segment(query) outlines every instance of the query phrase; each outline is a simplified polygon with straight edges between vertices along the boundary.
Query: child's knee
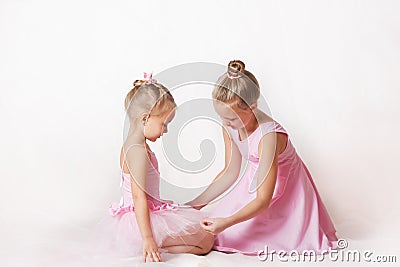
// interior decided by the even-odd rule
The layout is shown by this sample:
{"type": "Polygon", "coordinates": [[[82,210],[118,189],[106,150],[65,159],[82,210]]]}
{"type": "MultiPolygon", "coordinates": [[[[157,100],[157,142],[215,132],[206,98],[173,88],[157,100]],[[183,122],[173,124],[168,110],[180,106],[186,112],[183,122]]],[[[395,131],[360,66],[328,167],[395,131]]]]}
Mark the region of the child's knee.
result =
{"type": "Polygon", "coordinates": [[[210,252],[213,247],[214,243],[214,235],[210,234],[207,234],[205,238],[203,239],[202,244],[202,254],[206,254],[210,252]]]}

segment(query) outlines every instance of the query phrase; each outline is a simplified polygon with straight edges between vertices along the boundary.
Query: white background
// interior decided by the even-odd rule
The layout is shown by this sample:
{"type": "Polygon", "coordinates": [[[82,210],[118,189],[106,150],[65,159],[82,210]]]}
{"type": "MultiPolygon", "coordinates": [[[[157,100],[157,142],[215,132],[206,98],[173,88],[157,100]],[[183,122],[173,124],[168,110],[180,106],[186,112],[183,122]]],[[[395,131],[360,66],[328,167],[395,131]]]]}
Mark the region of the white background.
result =
{"type": "MultiPolygon", "coordinates": [[[[372,240],[386,254],[399,248],[398,244],[386,240],[398,240],[400,219],[398,206],[400,129],[398,120],[400,88],[400,1],[316,1],[139,1],[21,1],[1,0],[0,5],[0,161],[0,231],[2,251],[17,259],[19,251],[36,243],[40,232],[74,225],[89,226],[105,214],[109,203],[119,199],[119,158],[124,119],[123,101],[134,80],[142,77],[143,71],[161,72],[175,65],[199,61],[226,64],[233,59],[242,59],[259,80],[275,119],[287,129],[297,150],[309,168],[340,236],[354,240],[372,240]]],[[[204,139],[205,132],[194,139],[204,139]]]]}

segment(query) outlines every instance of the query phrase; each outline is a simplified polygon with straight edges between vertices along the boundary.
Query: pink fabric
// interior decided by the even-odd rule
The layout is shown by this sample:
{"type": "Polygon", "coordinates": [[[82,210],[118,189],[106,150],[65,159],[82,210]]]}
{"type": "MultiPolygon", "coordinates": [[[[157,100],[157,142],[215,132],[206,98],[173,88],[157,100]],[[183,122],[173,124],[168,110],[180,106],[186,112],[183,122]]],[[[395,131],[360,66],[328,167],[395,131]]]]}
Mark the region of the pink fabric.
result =
{"type": "MultiPolygon", "coordinates": [[[[116,204],[117,203],[112,203],[110,207],[110,214],[113,216],[115,216],[126,213],[127,212],[134,212],[134,207],[133,205],[125,206],[122,207],[116,204]]],[[[160,205],[154,205],[154,203],[150,201],[148,201],[149,210],[153,212],[156,211],[176,210],[179,207],[176,205],[171,204],[167,203],[164,203],[160,205]]]]}
{"type": "MultiPolygon", "coordinates": [[[[121,190],[122,196],[119,204],[114,203],[109,207],[110,216],[105,217],[96,227],[96,251],[103,251],[108,254],[114,254],[117,256],[136,256],[141,255],[142,245],[142,241],[140,231],[136,220],[131,188],[131,178],[130,174],[121,171],[121,190]]],[[[175,238],[182,235],[187,235],[195,233],[201,229],[200,221],[208,215],[206,213],[190,208],[184,208],[174,204],[170,201],[160,200],[159,189],[160,175],[158,171],[158,164],[154,153],[150,152],[151,165],[148,169],[146,179],[146,187],[147,199],[150,212],[150,221],[154,238],[160,248],[163,241],[168,237],[175,238]]],[[[134,145],[126,148],[126,153],[134,145]]]]}
{"type": "MultiPolygon", "coordinates": [[[[287,147],[278,157],[278,169],[277,180],[272,199],[268,208],[264,212],[253,218],[228,228],[217,236],[214,249],[227,252],[240,252],[244,254],[254,255],[268,245],[268,251],[274,250],[276,251],[283,250],[288,253],[292,250],[296,250],[300,253],[304,250],[313,250],[318,253],[325,249],[336,248],[336,230],[318,193],[317,189],[309,172],[288,137],[287,147]]],[[[221,201],[212,213],[212,217],[224,217],[232,215],[243,207],[256,197],[252,183],[252,179],[256,173],[259,161],[258,146],[260,140],[264,135],[272,132],[287,133],[283,127],[276,122],[262,123],[246,140],[239,140],[238,132],[229,128],[228,130],[234,142],[238,147],[244,159],[249,161],[248,168],[238,183],[221,201]]]]}

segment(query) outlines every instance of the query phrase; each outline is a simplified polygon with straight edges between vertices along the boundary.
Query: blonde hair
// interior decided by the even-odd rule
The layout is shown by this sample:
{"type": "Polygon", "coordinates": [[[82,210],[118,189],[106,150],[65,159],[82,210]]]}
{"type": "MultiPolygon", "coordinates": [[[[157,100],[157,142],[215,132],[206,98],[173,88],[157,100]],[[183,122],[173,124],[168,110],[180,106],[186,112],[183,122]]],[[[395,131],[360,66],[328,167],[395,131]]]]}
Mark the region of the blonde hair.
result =
{"type": "Polygon", "coordinates": [[[226,103],[231,104],[236,104],[243,109],[247,109],[251,104],[256,103],[260,95],[259,83],[253,74],[249,71],[245,69],[245,65],[242,61],[238,60],[234,60],[229,62],[227,72],[221,76],[220,76],[214,89],[212,95],[213,99],[226,103]]]}
{"type": "Polygon", "coordinates": [[[172,95],[168,89],[164,86],[153,79],[152,82],[145,80],[137,80],[133,83],[134,87],[129,91],[125,99],[125,109],[130,119],[138,118],[141,114],[141,112],[147,112],[151,115],[160,115],[176,107],[176,104],[172,95]]]}

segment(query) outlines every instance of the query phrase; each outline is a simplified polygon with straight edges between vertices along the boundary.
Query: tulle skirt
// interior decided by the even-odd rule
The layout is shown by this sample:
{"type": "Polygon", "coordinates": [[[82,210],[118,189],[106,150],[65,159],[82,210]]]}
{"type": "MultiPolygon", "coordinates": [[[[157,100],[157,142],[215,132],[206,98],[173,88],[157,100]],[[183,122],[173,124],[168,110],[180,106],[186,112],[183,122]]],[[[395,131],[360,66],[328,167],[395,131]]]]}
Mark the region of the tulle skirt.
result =
{"type": "MultiPolygon", "coordinates": [[[[111,214],[103,218],[96,226],[94,231],[95,235],[95,248],[98,253],[104,253],[118,257],[129,257],[142,255],[142,240],[140,231],[136,219],[135,212],[133,206],[119,207],[112,206],[110,209],[111,214]]],[[[207,216],[204,212],[192,208],[180,207],[169,204],[154,206],[150,206],[150,219],[154,240],[160,248],[164,240],[169,237],[174,238],[178,238],[179,236],[195,234],[202,229],[200,225],[201,220],[207,216]]]]}

